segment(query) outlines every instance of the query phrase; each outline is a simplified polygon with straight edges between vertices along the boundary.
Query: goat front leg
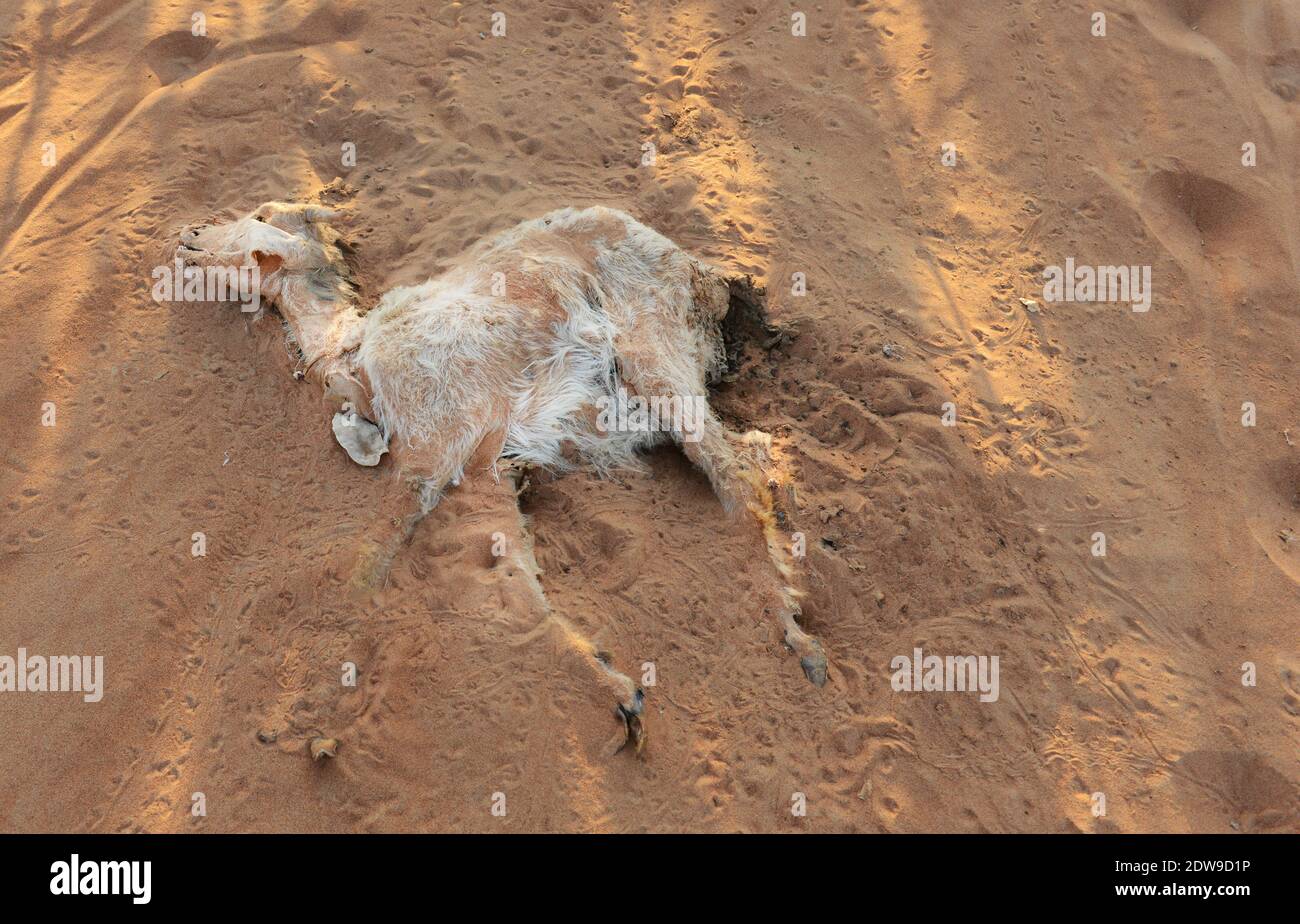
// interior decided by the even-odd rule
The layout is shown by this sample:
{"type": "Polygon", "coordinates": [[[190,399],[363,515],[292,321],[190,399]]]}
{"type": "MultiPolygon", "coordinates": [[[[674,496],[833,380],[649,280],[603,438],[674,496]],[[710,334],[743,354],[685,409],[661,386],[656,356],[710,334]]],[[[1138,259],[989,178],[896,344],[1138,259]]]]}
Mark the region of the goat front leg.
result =
{"type": "Polygon", "coordinates": [[[349,589],[354,598],[365,598],[383,589],[393,562],[404,547],[409,544],[418,526],[430,509],[427,487],[421,481],[412,479],[403,481],[385,496],[380,505],[376,524],[366,532],[358,544],[348,579],[349,589]]]}
{"type": "Polygon", "coordinates": [[[775,611],[781,623],[785,642],[799,657],[805,676],[818,688],[826,684],[828,661],[820,642],[805,631],[796,620],[802,613],[798,600],[804,594],[797,588],[794,564],[782,533],[774,488],[778,486],[771,480],[770,436],[757,430],[741,435],[729,433],[689,379],[660,361],[657,356],[636,352],[635,344],[624,344],[620,352],[628,382],[643,396],[678,397],[683,407],[698,408],[693,426],[673,432],[687,458],[706,475],[726,512],[734,518],[752,515],[761,529],[769,557],[775,569],[773,585],[764,606],[775,611]]]}
{"type": "MultiPolygon", "coordinates": [[[[437,503],[444,489],[458,480],[462,467],[471,466],[490,456],[486,443],[467,461],[458,451],[469,431],[462,429],[448,428],[439,441],[430,444],[411,454],[397,442],[391,447],[390,464],[400,473],[399,481],[380,503],[378,522],[360,541],[349,581],[354,596],[363,597],[383,589],[393,562],[403,547],[409,544],[419,524],[437,503]]],[[[339,434],[339,417],[357,413],[346,407],[335,415],[335,437],[354,459],[353,451],[339,434]]],[[[362,418],[361,422],[370,426],[379,434],[378,428],[362,418]]]]}

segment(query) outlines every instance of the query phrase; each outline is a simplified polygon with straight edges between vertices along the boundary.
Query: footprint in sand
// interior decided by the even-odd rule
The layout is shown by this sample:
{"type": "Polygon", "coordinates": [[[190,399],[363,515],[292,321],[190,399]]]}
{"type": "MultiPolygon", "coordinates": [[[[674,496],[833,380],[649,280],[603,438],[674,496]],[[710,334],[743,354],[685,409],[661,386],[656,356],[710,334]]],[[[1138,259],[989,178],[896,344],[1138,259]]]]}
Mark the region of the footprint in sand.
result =
{"type": "Polygon", "coordinates": [[[163,87],[181,78],[197,72],[198,66],[216,47],[217,42],[207,36],[193,35],[188,31],[177,30],[163,35],[146,45],[141,54],[163,87]]]}

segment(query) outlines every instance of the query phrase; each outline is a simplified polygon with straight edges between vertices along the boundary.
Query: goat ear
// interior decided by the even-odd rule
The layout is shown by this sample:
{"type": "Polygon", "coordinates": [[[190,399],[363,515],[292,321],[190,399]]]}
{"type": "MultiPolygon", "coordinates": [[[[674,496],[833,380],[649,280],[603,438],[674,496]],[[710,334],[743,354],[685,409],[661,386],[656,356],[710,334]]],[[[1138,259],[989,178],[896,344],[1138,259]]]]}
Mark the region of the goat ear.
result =
{"type": "Polygon", "coordinates": [[[337,441],[346,451],[351,459],[357,464],[368,467],[378,465],[383,454],[387,453],[387,445],[382,433],[376,425],[358,415],[349,405],[347,410],[336,413],[333,418],[332,428],[337,441]]]}
{"type": "Polygon", "coordinates": [[[341,213],[337,210],[332,208],[321,206],[308,206],[303,211],[303,217],[307,222],[330,221],[338,217],[341,213]]]}
{"type": "Polygon", "coordinates": [[[283,263],[283,257],[265,250],[253,250],[250,254],[257,264],[261,274],[267,275],[279,269],[283,263]]]}

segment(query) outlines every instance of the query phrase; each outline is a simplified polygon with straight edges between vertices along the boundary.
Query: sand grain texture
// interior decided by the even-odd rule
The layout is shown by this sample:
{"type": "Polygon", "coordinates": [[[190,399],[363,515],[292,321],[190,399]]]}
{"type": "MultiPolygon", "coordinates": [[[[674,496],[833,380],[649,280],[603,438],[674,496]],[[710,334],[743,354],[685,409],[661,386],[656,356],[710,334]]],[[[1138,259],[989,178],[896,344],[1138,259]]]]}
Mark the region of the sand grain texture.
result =
{"type": "Polygon", "coordinates": [[[4,445],[0,477],[0,653],[103,654],[108,672],[104,701],[87,705],[71,694],[0,694],[0,829],[8,831],[1296,831],[1300,730],[1300,541],[1300,427],[1299,8],[1286,0],[1115,0],[1104,39],[1089,35],[1090,8],[1071,2],[915,0],[808,7],[808,36],[791,37],[787,5],[758,2],[510,2],[506,37],[491,36],[491,6],[411,2],[207,3],[207,36],[191,35],[189,5],[141,0],[15,2],[0,7],[0,287],[4,445]],[[338,176],[325,197],[346,207],[365,301],[438,272],[478,239],[561,205],[623,207],[693,252],[769,285],[773,317],[797,334],[765,353],[716,399],[729,423],[773,432],[799,500],[794,524],[808,536],[806,621],[831,656],[831,682],[813,689],[748,591],[764,574],[758,535],[729,528],[706,482],[673,450],[651,458],[653,477],[537,479],[526,498],[551,603],[631,670],[655,662],[644,757],[605,752],[617,720],[545,636],[504,608],[485,546],[496,516],[449,498],[429,517],[374,600],[349,594],[348,566],[394,482],[388,470],[355,467],[333,441],[318,392],[297,382],[277,323],[248,324],[231,305],[154,303],[149,271],[169,259],[180,225],[276,198],[314,199],[338,176]],[[1155,299],[1146,315],[1114,303],[1041,304],[1042,269],[1065,260],[1151,265],[1155,299]],[[914,649],[1001,657],[1001,699],[893,693],[889,661],[914,649]],[[312,762],[309,741],[338,738],[337,756],[312,762]],[[207,557],[190,556],[193,532],[207,535],[207,557]],[[1107,534],[1107,557],[1088,554],[1096,531],[1107,534]],[[1257,665],[1258,686],[1240,684],[1242,662],[1257,665]],[[792,793],[807,794],[808,816],[791,815],[792,793]],[[347,661],[360,670],[355,689],[339,684],[347,661]],[[1258,167],[1241,166],[1246,141],[1258,145],[1258,167]],[[56,404],[57,426],[40,426],[43,402],[56,404]],[[1257,405],[1257,426],[1240,425],[1244,401],[1257,405]],[[1106,793],[1107,816],[1092,816],[1092,792],[1106,793]],[[506,817],[491,815],[493,792],[507,794],[506,817]],[[343,143],[356,143],[356,167],[340,165],[343,143]],[[943,143],[956,144],[957,166],[940,164],[943,143]],[[949,400],[960,424],[940,425],[949,400]]]}

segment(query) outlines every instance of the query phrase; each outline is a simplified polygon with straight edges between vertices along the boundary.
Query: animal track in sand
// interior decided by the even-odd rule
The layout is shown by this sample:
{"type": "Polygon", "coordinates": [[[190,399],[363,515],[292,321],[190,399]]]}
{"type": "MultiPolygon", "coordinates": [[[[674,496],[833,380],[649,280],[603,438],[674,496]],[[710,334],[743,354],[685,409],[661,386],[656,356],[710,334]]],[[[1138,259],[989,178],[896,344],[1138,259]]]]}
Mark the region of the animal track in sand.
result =
{"type": "Polygon", "coordinates": [[[197,66],[207,58],[217,46],[217,42],[207,36],[195,35],[188,31],[179,30],[162,35],[145,46],[141,54],[163,87],[198,70],[197,66]]]}
{"type": "Polygon", "coordinates": [[[1200,235],[1208,249],[1223,249],[1235,243],[1232,233],[1244,225],[1253,224],[1259,215],[1251,200],[1236,188],[1213,178],[1186,169],[1166,168],[1157,170],[1147,182],[1145,191],[1148,200],[1162,207],[1172,216],[1181,216],[1200,235]]]}
{"type": "Polygon", "coordinates": [[[1166,6],[1172,14],[1189,27],[1195,27],[1199,22],[1214,0],[1164,0],[1166,6]]]}
{"type": "Polygon", "coordinates": [[[1281,831],[1294,824],[1300,813],[1300,792],[1295,785],[1257,753],[1242,751],[1199,750],[1186,753],[1173,766],[1173,786],[1182,801],[1201,801],[1207,791],[1220,801],[1220,810],[1226,811],[1228,825],[1244,831],[1281,831]],[[1196,784],[1200,790],[1189,790],[1184,785],[1185,781],[1196,784]]]}
{"type": "Polygon", "coordinates": [[[1282,53],[1274,55],[1267,59],[1269,90],[1285,101],[1294,102],[1300,95],[1300,50],[1290,49],[1282,53]]]}

